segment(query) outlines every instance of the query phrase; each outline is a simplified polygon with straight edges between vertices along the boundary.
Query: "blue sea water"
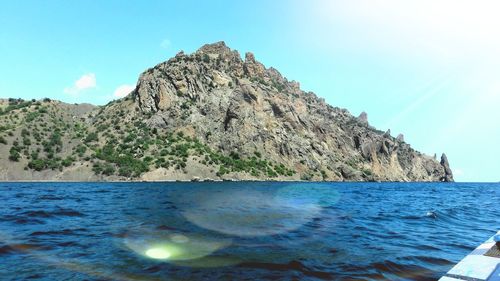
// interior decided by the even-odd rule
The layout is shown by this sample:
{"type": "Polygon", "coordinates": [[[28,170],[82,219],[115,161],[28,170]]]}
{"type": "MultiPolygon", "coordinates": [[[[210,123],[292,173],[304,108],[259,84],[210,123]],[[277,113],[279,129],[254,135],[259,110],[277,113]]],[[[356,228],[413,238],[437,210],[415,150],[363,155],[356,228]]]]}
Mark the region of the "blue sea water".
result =
{"type": "Polygon", "coordinates": [[[458,183],[288,183],[266,182],[225,182],[221,183],[0,183],[0,280],[436,280],[472,250],[500,229],[500,184],[458,183]]]}

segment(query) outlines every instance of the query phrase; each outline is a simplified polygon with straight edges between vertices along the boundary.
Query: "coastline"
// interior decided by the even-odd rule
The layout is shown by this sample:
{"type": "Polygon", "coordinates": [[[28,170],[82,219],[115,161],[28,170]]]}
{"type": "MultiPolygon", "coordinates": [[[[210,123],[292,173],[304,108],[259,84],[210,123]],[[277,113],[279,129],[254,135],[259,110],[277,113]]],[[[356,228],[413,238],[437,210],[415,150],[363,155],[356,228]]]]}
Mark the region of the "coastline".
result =
{"type": "MultiPolygon", "coordinates": [[[[426,181],[336,181],[332,180],[318,181],[312,181],[289,179],[291,180],[275,179],[205,179],[195,180],[167,179],[165,180],[96,180],[90,181],[68,180],[0,180],[0,183],[73,183],[81,182],[82,183],[173,183],[177,182],[184,183],[193,183],[200,182],[198,183],[216,182],[220,183],[225,182],[264,182],[305,183],[442,183],[446,184],[453,183],[459,183],[457,182],[426,181]]],[[[498,182],[458,182],[461,183],[476,183],[495,184],[498,182]]]]}

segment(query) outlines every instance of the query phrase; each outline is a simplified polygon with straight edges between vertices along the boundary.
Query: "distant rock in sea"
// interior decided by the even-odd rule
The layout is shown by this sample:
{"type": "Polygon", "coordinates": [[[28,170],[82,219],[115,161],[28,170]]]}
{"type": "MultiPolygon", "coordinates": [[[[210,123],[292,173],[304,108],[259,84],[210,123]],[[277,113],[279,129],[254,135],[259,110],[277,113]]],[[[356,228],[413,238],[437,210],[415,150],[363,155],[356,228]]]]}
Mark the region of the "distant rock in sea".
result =
{"type": "Polygon", "coordinates": [[[440,163],[444,169],[445,173],[443,177],[442,176],[441,181],[448,182],[452,182],[454,181],[452,171],[449,165],[449,163],[446,154],[443,153],[441,157],[441,159],[440,163]]]}

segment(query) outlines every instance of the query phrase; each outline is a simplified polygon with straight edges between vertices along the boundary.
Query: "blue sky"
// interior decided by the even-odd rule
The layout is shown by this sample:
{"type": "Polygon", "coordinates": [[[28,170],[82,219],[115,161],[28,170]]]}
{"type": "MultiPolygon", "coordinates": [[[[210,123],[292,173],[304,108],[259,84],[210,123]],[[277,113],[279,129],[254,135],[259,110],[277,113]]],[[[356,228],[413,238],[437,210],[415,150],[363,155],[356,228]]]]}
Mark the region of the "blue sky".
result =
{"type": "Polygon", "coordinates": [[[390,128],[394,135],[402,132],[414,148],[430,155],[446,152],[458,181],[500,181],[500,123],[500,18],[497,14],[500,4],[495,1],[432,0],[409,1],[387,0],[361,0],[339,1],[331,0],[291,1],[86,1],[81,0],[65,1],[20,1],[1,1],[0,18],[0,97],[42,98],[48,97],[69,102],[103,104],[131,89],[142,71],[171,57],[180,50],[192,52],[204,44],[222,40],[241,53],[252,51],[258,60],[279,70],[290,79],[299,81],[304,90],[313,91],[333,105],[347,108],[355,115],[366,110],[371,124],[382,130],[390,128]]]}

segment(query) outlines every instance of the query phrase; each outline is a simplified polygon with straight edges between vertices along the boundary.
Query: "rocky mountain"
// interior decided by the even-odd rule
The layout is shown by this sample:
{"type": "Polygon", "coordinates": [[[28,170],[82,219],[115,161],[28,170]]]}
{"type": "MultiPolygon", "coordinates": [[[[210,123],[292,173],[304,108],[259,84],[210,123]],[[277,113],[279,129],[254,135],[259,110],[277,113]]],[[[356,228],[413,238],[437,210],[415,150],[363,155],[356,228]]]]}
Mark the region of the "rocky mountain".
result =
{"type": "Polygon", "coordinates": [[[304,92],[296,81],[289,81],[273,68],[267,68],[248,52],[243,60],[239,53],[220,42],[203,46],[193,54],[179,53],[171,59],[145,71],[140,76],[135,90],[126,97],[101,107],[86,105],[71,105],[46,99],[41,101],[3,100],[0,104],[0,180],[202,180],[206,179],[277,180],[386,181],[453,181],[453,176],[445,155],[438,161],[411,148],[402,135],[396,138],[369,125],[367,113],[355,118],[347,110],[330,106],[312,92],[304,92]]]}

